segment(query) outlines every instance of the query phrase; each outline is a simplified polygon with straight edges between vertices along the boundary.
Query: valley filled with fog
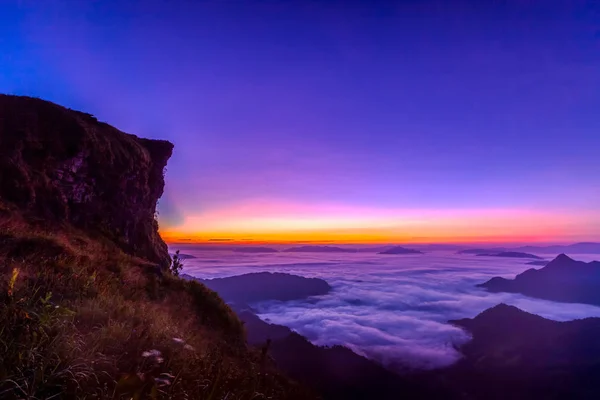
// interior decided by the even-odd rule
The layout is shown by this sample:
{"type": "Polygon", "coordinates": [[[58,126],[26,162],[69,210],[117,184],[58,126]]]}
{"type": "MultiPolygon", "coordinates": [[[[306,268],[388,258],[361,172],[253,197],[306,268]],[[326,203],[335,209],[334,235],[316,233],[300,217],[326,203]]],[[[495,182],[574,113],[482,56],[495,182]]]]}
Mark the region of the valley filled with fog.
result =
{"type": "MultiPolygon", "coordinates": [[[[475,317],[478,313],[499,303],[505,303],[547,318],[562,321],[600,315],[600,307],[580,304],[560,303],[530,298],[519,294],[505,293],[490,293],[474,286],[496,276],[511,278],[532,267],[526,259],[460,255],[452,251],[437,251],[412,255],[385,255],[367,252],[355,253],[301,253],[287,252],[265,253],[244,253],[228,250],[203,250],[193,246],[177,247],[189,257],[184,260],[184,273],[204,279],[232,276],[253,272],[283,272],[308,277],[317,277],[325,280],[334,288],[329,294],[301,300],[283,302],[273,301],[251,304],[261,318],[272,323],[288,326],[318,345],[342,344],[393,369],[402,370],[408,368],[429,369],[448,366],[461,358],[455,347],[469,340],[468,334],[447,322],[449,320],[475,317]]],[[[589,262],[600,257],[596,255],[568,254],[575,259],[589,262]]],[[[544,259],[551,260],[555,255],[543,254],[544,259]]]]}

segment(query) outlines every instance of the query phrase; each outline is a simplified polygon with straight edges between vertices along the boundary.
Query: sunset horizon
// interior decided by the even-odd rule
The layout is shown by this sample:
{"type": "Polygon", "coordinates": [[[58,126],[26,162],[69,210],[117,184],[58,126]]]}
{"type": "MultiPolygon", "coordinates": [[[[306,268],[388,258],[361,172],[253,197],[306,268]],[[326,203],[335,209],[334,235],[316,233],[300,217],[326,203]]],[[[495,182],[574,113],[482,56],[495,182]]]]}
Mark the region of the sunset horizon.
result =
{"type": "Polygon", "coordinates": [[[176,243],[180,241],[202,243],[228,242],[233,243],[293,243],[297,242],[330,243],[450,243],[462,244],[477,243],[556,243],[596,241],[600,236],[600,213],[592,211],[587,213],[563,211],[548,212],[530,209],[485,209],[481,210],[467,209],[446,210],[418,209],[395,209],[356,207],[340,204],[302,204],[291,202],[277,202],[262,200],[237,204],[230,207],[207,211],[203,214],[183,216],[180,224],[171,226],[163,222],[159,213],[160,234],[167,242],[176,243]]]}
{"type": "Polygon", "coordinates": [[[225,400],[595,400],[600,398],[600,184],[600,1],[366,0],[225,1],[221,0],[3,0],[0,7],[0,399],[225,400]]]}

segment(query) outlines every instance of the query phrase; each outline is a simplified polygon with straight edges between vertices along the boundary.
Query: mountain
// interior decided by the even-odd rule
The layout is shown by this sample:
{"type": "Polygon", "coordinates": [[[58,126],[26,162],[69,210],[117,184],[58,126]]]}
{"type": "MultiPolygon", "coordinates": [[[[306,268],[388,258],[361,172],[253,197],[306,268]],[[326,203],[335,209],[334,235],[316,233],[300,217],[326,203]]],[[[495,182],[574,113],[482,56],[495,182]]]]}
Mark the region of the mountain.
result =
{"type": "Polygon", "coordinates": [[[90,115],[35,98],[0,95],[0,327],[0,380],[0,397],[7,399],[173,398],[208,399],[241,398],[258,391],[263,398],[313,399],[312,392],[293,382],[277,370],[271,361],[246,344],[243,323],[214,291],[197,282],[186,281],[171,274],[168,248],[157,232],[156,205],[164,189],[164,169],[174,147],[168,141],[144,139],[122,132],[90,115]],[[169,388],[167,395],[159,385],[169,388]]]}
{"type": "Polygon", "coordinates": [[[326,252],[324,253],[331,252],[357,253],[357,250],[353,248],[344,248],[332,246],[324,246],[308,245],[304,246],[294,247],[283,250],[283,252],[326,252]]]}
{"type": "Polygon", "coordinates": [[[357,252],[364,253],[377,253],[385,251],[390,249],[394,247],[393,245],[386,245],[384,246],[375,246],[361,247],[356,249],[357,252]]]}
{"type": "Polygon", "coordinates": [[[538,259],[542,259],[541,257],[531,254],[519,252],[506,251],[508,252],[493,253],[489,254],[475,254],[478,256],[503,257],[510,258],[527,258],[538,259]]]}
{"type": "Polygon", "coordinates": [[[202,283],[207,287],[215,291],[228,302],[234,302],[249,303],[267,300],[273,300],[286,301],[305,298],[311,296],[327,294],[332,288],[326,281],[316,278],[309,278],[283,273],[260,272],[222,278],[208,279],[198,279],[184,274],[184,278],[197,280],[202,283]]]}
{"type": "Polygon", "coordinates": [[[392,255],[407,254],[423,254],[422,252],[417,250],[405,248],[401,246],[396,246],[379,253],[378,254],[392,255]]]}
{"type": "Polygon", "coordinates": [[[476,248],[474,249],[470,249],[460,250],[456,253],[459,254],[477,254],[475,255],[484,254],[489,254],[498,253],[506,250],[502,248],[494,248],[488,249],[476,248]]]}
{"type": "Polygon", "coordinates": [[[109,125],[99,122],[91,115],[74,111],[34,98],[0,95],[0,198],[20,212],[44,221],[63,222],[86,231],[93,231],[130,253],[144,257],[165,267],[170,263],[167,247],[158,234],[158,226],[154,217],[156,202],[163,192],[164,182],[163,171],[174,147],[168,141],[143,139],[121,132],[109,125]]]}
{"type": "Polygon", "coordinates": [[[463,399],[528,399],[532,398],[555,399],[595,399],[600,391],[600,382],[595,378],[600,371],[600,318],[590,318],[565,322],[556,322],[523,311],[515,307],[501,304],[483,312],[474,318],[450,322],[467,330],[472,336],[472,340],[459,348],[464,357],[455,365],[442,372],[447,391],[461,393],[463,399]]]}
{"type": "Polygon", "coordinates": [[[266,247],[252,246],[253,247],[247,246],[249,247],[234,247],[233,250],[234,252],[247,253],[274,253],[279,252],[279,251],[273,248],[266,247]]]}
{"type": "Polygon", "coordinates": [[[581,242],[576,244],[566,245],[540,246],[525,246],[513,249],[514,251],[531,252],[535,253],[552,254],[559,254],[563,253],[568,254],[600,254],[600,243],[594,242],[581,242]]]}
{"type": "Polygon", "coordinates": [[[562,253],[569,254],[600,254],[600,243],[594,242],[582,242],[568,245],[535,246],[530,245],[511,248],[503,248],[505,247],[483,249],[481,248],[460,250],[456,254],[489,254],[507,251],[514,252],[529,253],[552,254],[557,255],[562,253]]]}
{"type": "Polygon", "coordinates": [[[574,260],[562,253],[541,269],[529,269],[518,275],[512,280],[499,277],[495,277],[482,284],[478,285],[492,292],[510,292],[519,293],[533,297],[562,302],[573,302],[600,305],[600,262],[596,261],[588,263],[574,260]]]}

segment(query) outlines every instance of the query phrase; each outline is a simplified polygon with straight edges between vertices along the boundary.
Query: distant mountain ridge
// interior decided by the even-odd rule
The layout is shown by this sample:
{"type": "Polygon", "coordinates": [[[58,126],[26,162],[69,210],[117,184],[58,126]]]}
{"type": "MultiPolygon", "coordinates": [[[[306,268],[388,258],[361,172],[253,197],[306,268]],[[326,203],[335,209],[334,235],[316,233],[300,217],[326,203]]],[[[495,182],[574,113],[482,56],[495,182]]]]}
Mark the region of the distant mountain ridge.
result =
{"type": "Polygon", "coordinates": [[[600,243],[596,242],[581,242],[573,244],[565,245],[539,246],[526,246],[518,247],[511,250],[515,251],[539,253],[546,253],[559,254],[564,253],[569,254],[600,254],[600,243]]]}
{"type": "Polygon", "coordinates": [[[326,281],[318,278],[307,278],[295,275],[284,273],[258,272],[222,278],[206,279],[201,279],[193,277],[189,275],[183,275],[184,278],[199,281],[212,290],[216,292],[228,302],[233,302],[250,303],[268,300],[273,300],[286,301],[305,298],[311,296],[327,294],[332,288],[326,281]]]}
{"type": "Polygon", "coordinates": [[[471,249],[466,249],[457,251],[457,254],[487,254],[498,253],[506,250],[503,248],[490,248],[486,249],[482,248],[475,248],[471,249]]]}
{"type": "Polygon", "coordinates": [[[574,302],[600,305],[600,262],[596,261],[586,263],[572,259],[565,254],[561,254],[541,269],[529,269],[518,275],[512,280],[499,277],[495,277],[477,286],[482,287],[492,292],[508,292],[519,293],[533,297],[562,302],[574,302]]]}
{"type": "Polygon", "coordinates": [[[416,250],[407,248],[400,246],[396,246],[391,248],[384,251],[377,253],[380,254],[390,255],[409,254],[423,254],[423,252],[416,250]]]}
{"type": "Polygon", "coordinates": [[[328,246],[306,245],[308,246],[303,246],[288,248],[282,251],[285,252],[315,252],[324,253],[335,252],[352,253],[356,253],[358,249],[352,248],[345,248],[333,246],[328,246]]]}
{"type": "Polygon", "coordinates": [[[234,253],[235,252],[246,253],[275,253],[280,252],[276,249],[268,247],[256,246],[241,246],[239,247],[233,248],[234,253]]]}
{"type": "Polygon", "coordinates": [[[508,251],[504,251],[506,252],[493,253],[489,253],[475,254],[478,256],[500,257],[511,258],[526,258],[537,259],[541,260],[542,258],[538,256],[532,254],[520,252],[508,251]]]}
{"type": "Polygon", "coordinates": [[[553,254],[557,255],[562,253],[569,254],[600,254],[600,243],[596,242],[580,242],[566,245],[535,246],[531,245],[514,247],[476,248],[465,249],[457,251],[457,254],[480,254],[506,252],[539,253],[544,254],[553,254]]]}

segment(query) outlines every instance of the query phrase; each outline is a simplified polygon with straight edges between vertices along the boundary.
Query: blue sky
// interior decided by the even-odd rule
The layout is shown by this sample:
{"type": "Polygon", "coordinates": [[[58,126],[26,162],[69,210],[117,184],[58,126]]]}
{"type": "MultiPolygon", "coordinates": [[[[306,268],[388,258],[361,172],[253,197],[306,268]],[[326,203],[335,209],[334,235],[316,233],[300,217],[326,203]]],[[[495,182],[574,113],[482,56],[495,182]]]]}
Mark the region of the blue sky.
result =
{"type": "MultiPolygon", "coordinates": [[[[166,193],[160,204],[161,224],[165,230],[213,233],[222,228],[211,226],[217,218],[226,219],[230,231],[236,229],[235,218],[255,221],[257,231],[271,208],[277,209],[281,224],[302,218],[314,220],[316,230],[326,211],[335,206],[371,220],[387,214],[400,228],[415,229],[401,223],[412,215],[419,218],[437,213],[461,215],[472,212],[521,216],[528,236],[536,218],[571,220],[551,229],[559,238],[599,239],[600,167],[600,117],[600,11],[597,4],[581,1],[509,2],[450,1],[250,2],[149,1],[35,1],[3,2],[0,8],[0,92],[37,96],[93,114],[129,133],[174,141],[176,149],[168,168],[166,193]],[[544,215],[528,220],[527,213],[544,215]]],[[[330,220],[321,229],[337,229],[330,220]]],[[[482,236],[495,228],[482,226],[482,236]]]]}

